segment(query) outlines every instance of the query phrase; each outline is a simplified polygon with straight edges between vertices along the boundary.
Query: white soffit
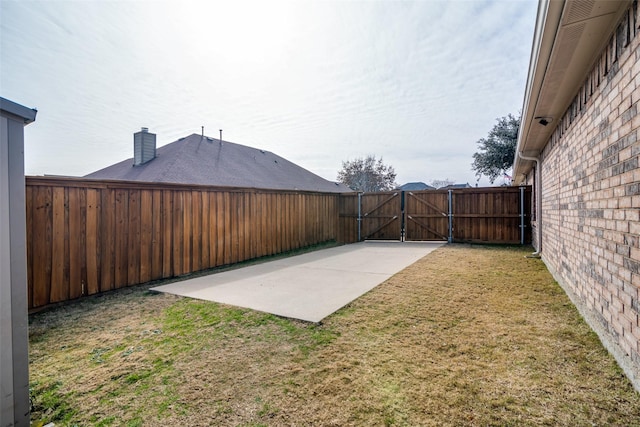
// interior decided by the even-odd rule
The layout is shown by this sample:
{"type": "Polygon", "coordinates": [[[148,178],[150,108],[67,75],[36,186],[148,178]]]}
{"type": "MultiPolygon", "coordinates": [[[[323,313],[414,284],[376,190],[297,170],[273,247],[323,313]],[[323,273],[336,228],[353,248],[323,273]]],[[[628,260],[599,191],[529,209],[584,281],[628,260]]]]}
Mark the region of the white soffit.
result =
{"type": "MultiPolygon", "coordinates": [[[[542,0],[539,9],[539,14],[544,13],[544,21],[537,24],[532,56],[530,66],[521,126],[517,149],[527,156],[537,156],[544,147],[558,123],[576,95],[614,31],[619,20],[632,2],[625,0],[582,0],[554,1],[542,0]],[[538,123],[537,117],[545,117],[554,119],[546,127],[538,123]]],[[[515,159],[514,174],[522,174],[529,170],[532,162],[515,159]]]]}

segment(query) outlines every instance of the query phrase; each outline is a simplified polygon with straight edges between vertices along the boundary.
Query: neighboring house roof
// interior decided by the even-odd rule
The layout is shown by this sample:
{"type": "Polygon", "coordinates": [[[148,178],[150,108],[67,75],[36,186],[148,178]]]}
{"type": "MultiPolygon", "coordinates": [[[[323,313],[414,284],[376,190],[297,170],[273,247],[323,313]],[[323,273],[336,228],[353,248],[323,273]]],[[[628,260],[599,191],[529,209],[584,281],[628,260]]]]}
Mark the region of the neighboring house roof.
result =
{"type": "Polygon", "coordinates": [[[441,189],[448,189],[467,188],[472,188],[472,187],[469,183],[466,183],[462,184],[454,184],[450,185],[440,188],[441,189]]]}
{"type": "Polygon", "coordinates": [[[403,191],[411,191],[432,190],[436,188],[434,187],[429,185],[424,183],[425,182],[412,182],[404,184],[398,188],[403,191]]]}
{"type": "Polygon", "coordinates": [[[513,169],[513,181],[516,186],[524,180],[524,175],[532,169],[534,162],[519,158],[518,152],[527,157],[538,157],[567,109],[571,104],[605,43],[609,39],[622,15],[628,7],[629,1],[609,1],[587,2],[577,0],[557,1],[541,0],[539,3],[521,122],[513,169]]]}
{"type": "Polygon", "coordinates": [[[195,134],[186,137],[156,149],[154,158],[143,164],[135,166],[133,157],[87,175],[86,178],[207,185],[252,188],[279,189],[327,192],[351,192],[351,189],[343,184],[329,181],[271,152],[195,134]]]}

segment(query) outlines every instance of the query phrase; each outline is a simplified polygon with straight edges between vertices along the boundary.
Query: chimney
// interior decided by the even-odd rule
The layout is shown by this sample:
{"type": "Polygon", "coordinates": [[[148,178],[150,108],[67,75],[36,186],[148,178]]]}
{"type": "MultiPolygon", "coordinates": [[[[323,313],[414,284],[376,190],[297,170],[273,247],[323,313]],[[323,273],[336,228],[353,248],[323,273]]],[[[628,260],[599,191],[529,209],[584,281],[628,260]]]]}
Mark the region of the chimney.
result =
{"type": "Polygon", "coordinates": [[[156,135],[148,132],[148,128],[142,126],[141,131],[134,133],[134,166],[138,166],[146,163],[152,160],[156,157],[156,135]]]}

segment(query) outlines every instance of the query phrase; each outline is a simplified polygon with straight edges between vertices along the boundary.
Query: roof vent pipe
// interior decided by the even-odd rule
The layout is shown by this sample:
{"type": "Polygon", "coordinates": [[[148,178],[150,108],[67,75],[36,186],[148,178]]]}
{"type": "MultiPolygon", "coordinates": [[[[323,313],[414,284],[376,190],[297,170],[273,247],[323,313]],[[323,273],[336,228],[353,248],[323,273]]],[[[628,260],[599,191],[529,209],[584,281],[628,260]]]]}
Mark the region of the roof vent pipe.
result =
{"type": "Polygon", "coordinates": [[[537,246],[537,250],[527,257],[540,258],[542,246],[542,218],[541,183],[540,157],[536,157],[524,156],[519,150],[518,155],[523,160],[533,161],[536,163],[535,170],[535,175],[534,192],[536,199],[536,214],[537,246]]]}

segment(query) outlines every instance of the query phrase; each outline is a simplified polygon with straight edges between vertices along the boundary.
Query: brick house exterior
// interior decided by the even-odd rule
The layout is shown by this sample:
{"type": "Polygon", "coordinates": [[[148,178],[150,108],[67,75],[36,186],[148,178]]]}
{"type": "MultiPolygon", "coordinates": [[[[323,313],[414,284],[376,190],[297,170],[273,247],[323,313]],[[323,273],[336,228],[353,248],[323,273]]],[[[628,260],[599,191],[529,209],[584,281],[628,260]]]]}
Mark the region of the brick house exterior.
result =
{"type": "Polygon", "coordinates": [[[640,141],[638,137],[640,119],[638,103],[640,99],[640,19],[637,1],[540,1],[514,168],[514,184],[528,183],[534,185],[533,222],[534,245],[547,267],[636,387],[640,391],[640,141]]]}

